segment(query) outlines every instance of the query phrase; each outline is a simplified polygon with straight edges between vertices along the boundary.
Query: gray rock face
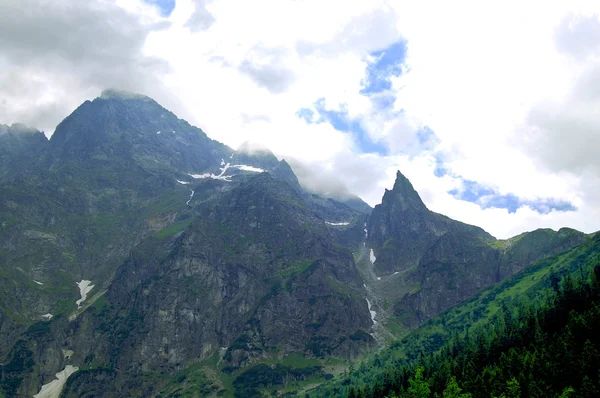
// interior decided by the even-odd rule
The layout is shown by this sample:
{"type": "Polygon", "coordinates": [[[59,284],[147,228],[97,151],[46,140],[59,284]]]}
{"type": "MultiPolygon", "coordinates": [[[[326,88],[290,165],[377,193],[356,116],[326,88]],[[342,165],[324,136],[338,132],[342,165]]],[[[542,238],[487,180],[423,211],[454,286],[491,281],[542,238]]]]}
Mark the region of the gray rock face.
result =
{"type": "Polygon", "coordinates": [[[466,234],[471,238],[477,240],[492,240],[492,237],[480,228],[462,223],[428,210],[406,177],[398,172],[396,181],[393,190],[386,190],[381,203],[374,208],[368,224],[368,239],[367,244],[374,249],[377,260],[375,264],[376,271],[383,274],[406,270],[417,265],[425,252],[446,233],[459,233],[466,234]]]}
{"type": "Polygon", "coordinates": [[[232,370],[247,365],[274,353],[281,355],[300,353],[309,357],[356,356],[374,343],[368,332],[371,327],[370,315],[362,294],[362,282],[349,252],[335,245],[323,223],[288,185],[263,173],[224,194],[218,202],[210,201],[197,205],[197,217],[183,233],[167,241],[157,242],[152,240],[142,244],[120,268],[105,297],[107,303],[102,313],[85,312],[74,323],[70,346],[76,347],[81,358],[92,357],[104,367],[121,369],[136,374],[145,372],[170,371],[225,350],[224,359],[232,370]]]}
{"type": "Polygon", "coordinates": [[[29,165],[37,159],[44,150],[48,143],[44,133],[20,124],[15,124],[8,126],[0,124],[0,182],[6,179],[13,180],[24,175],[28,172],[29,165]]]}
{"type": "Polygon", "coordinates": [[[376,258],[374,269],[380,276],[401,273],[403,277],[397,290],[406,291],[394,304],[394,313],[407,327],[415,327],[427,320],[483,289],[512,275],[539,259],[573,247],[583,242],[585,235],[575,230],[563,229],[557,232],[550,230],[539,230],[524,234],[506,241],[498,241],[480,228],[456,221],[428,210],[406,177],[399,172],[393,190],[386,190],[381,204],[375,207],[368,223],[368,244],[373,250],[376,258]]]}

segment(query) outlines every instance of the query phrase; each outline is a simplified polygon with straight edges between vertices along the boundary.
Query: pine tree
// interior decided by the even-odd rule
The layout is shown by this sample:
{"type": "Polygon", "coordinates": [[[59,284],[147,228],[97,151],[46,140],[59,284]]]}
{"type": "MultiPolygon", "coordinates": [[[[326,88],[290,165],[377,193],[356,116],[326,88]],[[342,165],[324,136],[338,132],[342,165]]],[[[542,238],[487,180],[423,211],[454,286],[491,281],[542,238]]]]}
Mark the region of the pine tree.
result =
{"type": "Polygon", "coordinates": [[[461,392],[462,390],[459,386],[457,382],[455,377],[452,377],[443,393],[443,398],[470,398],[473,396],[469,393],[463,393],[461,392]]]}
{"type": "Polygon", "coordinates": [[[423,398],[431,396],[429,383],[423,377],[424,368],[421,366],[416,369],[416,372],[414,378],[409,379],[409,387],[407,391],[408,397],[413,398],[423,398]]]}

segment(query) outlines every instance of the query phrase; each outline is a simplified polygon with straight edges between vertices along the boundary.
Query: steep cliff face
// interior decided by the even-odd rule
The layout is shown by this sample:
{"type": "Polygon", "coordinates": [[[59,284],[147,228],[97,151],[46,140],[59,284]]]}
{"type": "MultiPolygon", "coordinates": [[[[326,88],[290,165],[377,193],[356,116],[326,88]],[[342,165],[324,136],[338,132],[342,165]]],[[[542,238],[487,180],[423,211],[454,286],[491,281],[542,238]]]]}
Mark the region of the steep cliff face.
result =
{"type": "Polygon", "coordinates": [[[21,124],[13,124],[10,126],[0,124],[0,182],[6,179],[14,180],[26,174],[29,170],[29,166],[42,154],[46,147],[48,141],[43,133],[37,130],[21,124]]]}
{"type": "MultiPolygon", "coordinates": [[[[264,359],[293,353],[324,358],[330,356],[351,357],[365,351],[375,340],[369,335],[372,325],[360,278],[350,252],[334,244],[324,223],[289,185],[263,172],[222,195],[217,201],[209,200],[195,204],[193,220],[184,232],[172,237],[153,238],[139,247],[131,258],[121,266],[111,286],[106,293],[101,311],[82,313],[73,324],[69,345],[76,353],[75,362],[93,358],[92,367],[118,369],[135,374],[166,372],[186,366],[191,361],[205,359],[220,352],[231,371],[264,359]]],[[[80,389],[83,374],[72,376],[80,389]]],[[[127,376],[119,375],[116,380],[126,380],[127,376]]]]}
{"type": "Polygon", "coordinates": [[[481,290],[514,274],[539,259],[571,248],[583,242],[585,235],[575,230],[563,229],[557,232],[550,230],[538,230],[504,241],[498,241],[480,228],[459,222],[428,210],[406,177],[399,172],[392,191],[386,190],[381,204],[375,207],[367,225],[368,236],[366,244],[372,251],[373,269],[379,275],[387,276],[396,281],[397,288],[381,293],[392,302],[394,315],[406,326],[413,328],[481,290]]]}
{"type": "Polygon", "coordinates": [[[480,228],[462,223],[436,213],[429,211],[408,179],[398,171],[396,181],[392,190],[386,190],[380,205],[375,206],[369,221],[367,231],[367,245],[373,249],[377,260],[374,265],[377,273],[388,274],[398,271],[404,271],[416,266],[425,252],[441,237],[448,233],[459,233],[465,235],[474,240],[493,240],[491,236],[480,228]]]}

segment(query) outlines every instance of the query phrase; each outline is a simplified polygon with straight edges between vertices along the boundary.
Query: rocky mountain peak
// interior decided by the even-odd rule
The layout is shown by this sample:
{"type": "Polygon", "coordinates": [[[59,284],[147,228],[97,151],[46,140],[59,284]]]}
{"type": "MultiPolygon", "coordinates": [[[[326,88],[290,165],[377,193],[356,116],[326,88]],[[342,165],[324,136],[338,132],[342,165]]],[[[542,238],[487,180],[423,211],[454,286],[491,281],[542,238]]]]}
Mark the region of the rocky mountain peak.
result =
{"type": "Polygon", "coordinates": [[[382,205],[400,205],[400,209],[403,211],[411,209],[412,210],[422,211],[427,209],[416,190],[413,187],[410,181],[399,171],[397,171],[396,179],[392,190],[386,190],[382,200],[382,205]]]}
{"type": "Polygon", "coordinates": [[[50,141],[52,149],[52,164],[73,161],[79,162],[88,168],[90,161],[113,165],[118,164],[129,167],[135,164],[146,170],[169,170],[184,174],[190,173],[201,174],[210,168],[217,169],[221,159],[229,157],[233,150],[224,145],[207,137],[204,132],[181,119],[149,97],[143,95],[111,89],[103,91],[100,97],[82,104],[58,125],[50,141]]]}
{"type": "Polygon", "coordinates": [[[27,134],[31,135],[40,134],[44,135],[40,131],[34,128],[21,123],[14,123],[11,125],[6,125],[0,124],[0,135],[9,134],[27,134]]]}
{"type": "Polygon", "coordinates": [[[130,92],[124,90],[114,89],[110,88],[103,91],[102,92],[99,98],[102,99],[109,99],[132,100],[138,100],[153,101],[151,98],[141,94],[130,92]]]}

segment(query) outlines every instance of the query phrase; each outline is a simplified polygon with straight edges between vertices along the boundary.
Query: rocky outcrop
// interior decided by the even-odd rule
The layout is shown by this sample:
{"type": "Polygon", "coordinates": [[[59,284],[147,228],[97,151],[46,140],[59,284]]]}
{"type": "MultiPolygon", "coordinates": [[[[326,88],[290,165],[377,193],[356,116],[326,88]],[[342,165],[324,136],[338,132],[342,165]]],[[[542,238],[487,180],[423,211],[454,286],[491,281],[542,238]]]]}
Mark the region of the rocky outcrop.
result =
{"type": "Polygon", "coordinates": [[[504,241],[498,241],[480,228],[459,222],[428,210],[406,177],[399,172],[392,191],[386,190],[381,204],[376,206],[367,225],[368,236],[367,245],[372,248],[375,261],[373,265],[375,272],[381,275],[393,275],[400,273],[402,277],[398,290],[406,292],[393,304],[393,312],[404,325],[413,328],[481,290],[514,274],[537,260],[571,248],[583,242],[585,235],[575,230],[563,229],[557,232],[550,230],[538,230],[504,241]]]}

